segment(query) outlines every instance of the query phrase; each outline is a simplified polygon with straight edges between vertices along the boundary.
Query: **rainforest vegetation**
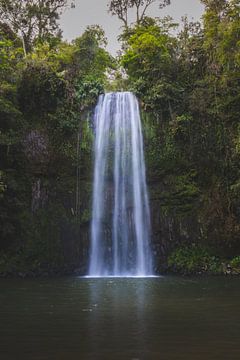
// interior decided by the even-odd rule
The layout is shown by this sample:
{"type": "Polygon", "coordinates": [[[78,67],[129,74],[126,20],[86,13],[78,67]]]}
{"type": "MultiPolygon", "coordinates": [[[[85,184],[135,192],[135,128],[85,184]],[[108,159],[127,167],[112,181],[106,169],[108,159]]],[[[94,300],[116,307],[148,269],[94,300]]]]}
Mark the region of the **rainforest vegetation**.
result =
{"type": "MultiPolygon", "coordinates": [[[[64,0],[0,0],[0,274],[5,275],[51,275],[86,271],[89,245],[89,227],[91,219],[92,167],[92,142],[94,135],[93,112],[99,95],[107,91],[133,90],[140,102],[144,130],[145,152],[152,218],[152,242],[156,272],[171,271],[183,273],[240,273],[240,27],[240,0],[202,0],[205,10],[201,22],[191,22],[185,17],[179,25],[169,17],[161,18],[161,9],[157,18],[147,17],[147,10],[156,0],[109,0],[109,16],[117,16],[122,22],[120,40],[122,49],[115,58],[106,51],[107,38],[99,25],[88,26],[84,33],[70,43],[63,40],[59,20],[63,10],[75,4],[64,0]],[[136,20],[130,24],[128,16],[129,8],[136,13],[136,20]]],[[[168,5],[171,1],[158,1],[160,8],[168,5]]]]}

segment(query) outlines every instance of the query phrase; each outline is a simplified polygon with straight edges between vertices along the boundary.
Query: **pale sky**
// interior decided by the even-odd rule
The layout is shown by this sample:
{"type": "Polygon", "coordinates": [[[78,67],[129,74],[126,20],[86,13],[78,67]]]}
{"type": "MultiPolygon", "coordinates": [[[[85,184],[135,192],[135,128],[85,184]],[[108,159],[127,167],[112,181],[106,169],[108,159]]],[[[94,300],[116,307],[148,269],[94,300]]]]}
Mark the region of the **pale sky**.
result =
{"type": "MultiPolygon", "coordinates": [[[[62,15],[61,22],[61,26],[63,30],[63,37],[69,41],[81,35],[88,24],[89,25],[98,24],[102,26],[106,33],[108,40],[108,50],[114,55],[120,47],[118,43],[117,38],[120,32],[121,23],[116,16],[111,16],[107,11],[107,5],[109,0],[75,0],[76,8],[68,10],[62,15]]],[[[179,22],[182,16],[187,15],[190,19],[199,20],[203,12],[203,6],[200,2],[200,0],[172,0],[171,5],[162,10],[160,10],[156,4],[152,6],[147,15],[160,17],[168,15],[172,16],[175,21],[179,22]]]]}

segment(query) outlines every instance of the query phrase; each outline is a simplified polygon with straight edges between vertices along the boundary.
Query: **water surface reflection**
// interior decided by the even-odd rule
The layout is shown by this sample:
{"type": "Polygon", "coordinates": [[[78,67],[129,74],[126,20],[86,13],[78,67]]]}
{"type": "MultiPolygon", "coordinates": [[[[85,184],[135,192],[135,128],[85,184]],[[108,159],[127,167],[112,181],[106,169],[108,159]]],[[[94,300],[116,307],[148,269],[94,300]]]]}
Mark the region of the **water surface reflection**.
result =
{"type": "Polygon", "coordinates": [[[214,278],[190,279],[166,277],[147,279],[122,279],[112,278],[102,279],[88,279],[72,278],[52,280],[0,280],[0,317],[1,321],[0,338],[0,357],[4,360],[22,360],[70,360],[81,359],[120,360],[124,359],[183,360],[213,360],[240,359],[239,343],[240,325],[239,300],[240,296],[239,279],[214,278]]]}

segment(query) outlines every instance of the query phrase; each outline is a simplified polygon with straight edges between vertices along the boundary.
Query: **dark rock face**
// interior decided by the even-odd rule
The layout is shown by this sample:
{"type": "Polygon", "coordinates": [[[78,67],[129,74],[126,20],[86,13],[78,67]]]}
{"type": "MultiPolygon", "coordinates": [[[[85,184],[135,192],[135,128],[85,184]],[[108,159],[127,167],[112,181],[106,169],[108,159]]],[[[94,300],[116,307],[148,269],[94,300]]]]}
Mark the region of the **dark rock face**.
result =
{"type": "Polygon", "coordinates": [[[48,194],[47,189],[48,188],[44,187],[42,177],[46,177],[48,171],[48,167],[51,159],[50,156],[49,144],[49,140],[46,134],[41,131],[37,130],[33,130],[28,133],[23,141],[23,149],[25,156],[28,161],[28,165],[27,166],[32,177],[32,194],[31,209],[34,214],[38,209],[42,208],[46,205],[48,198],[48,194]]]}
{"type": "Polygon", "coordinates": [[[12,275],[23,274],[36,276],[73,273],[77,268],[79,273],[86,273],[88,265],[88,259],[90,232],[92,177],[92,147],[91,142],[82,145],[82,138],[86,137],[85,131],[91,132],[87,116],[82,119],[81,125],[85,128],[79,136],[76,132],[66,139],[66,143],[62,149],[53,134],[45,129],[33,129],[26,134],[21,143],[22,155],[22,164],[21,168],[22,178],[18,178],[19,190],[19,197],[21,201],[21,223],[17,226],[21,227],[19,243],[23,245],[18,247],[16,256],[14,245],[11,251],[15,255],[8,262],[5,267],[4,273],[12,275]]]}
{"type": "Polygon", "coordinates": [[[23,146],[25,155],[29,162],[35,165],[36,166],[41,166],[41,164],[46,166],[48,164],[50,160],[49,155],[49,141],[47,135],[42,132],[38,130],[33,130],[28,133],[23,141],[23,146]]]}
{"type": "MultiPolygon", "coordinates": [[[[155,268],[156,272],[160,272],[166,268],[167,264],[167,258],[172,251],[182,244],[197,243],[201,237],[201,227],[197,218],[197,214],[192,213],[183,215],[176,214],[173,208],[166,211],[166,208],[163,204],[161,199],[156,199],[152,194],[153,189],[150,184],[149,190],[150,194],[151,222],[152,224],[152,245],[155,261],[155,268]]],[[[158,184],[159,188],[162,184],[158,184]]]]}
{"type": "MultiPolygon", "coordinates": [[[[21,176],[17,190],[19,212],[21,214],[18,226],[21,230],[19,243],[23,244],[23,248],[17,249],[18,254],[13,267],[13,273],[52,274],[71,273],[86,274],[88,269],[90,248],[93,174],[93,159],[92,144],[94,133],[94,126],[86,115],[80,122],[80,130],[69,137],[60,149],[61,143],[53,144],[58,140],[45,130],[36,129],[29,131],[22,141],[23,158],[21,165],[21,176]],[[19,271],[19,261],[21,265],[19,271]]],[[[170,254],[181,245],[200,244],[213,238],[212,233],[218,240],[220,225],[219,220],[214,224],[212,220],[215,207],[210,207],[205,211],[207,200],[204,205],[191,178],[174,171],[174,167],[169,167],[167,162],[164,158],[165,154],[159,143],[159,125],[154,123],[154,118],[143,119],[143,126],[145,142],[145,155],[149,196],[150,200],[151,218],[152,249],[154,256],[154,271],[160,273],[167,271],[167,261],[170,254]]],[[[112,235],[109,227],[106,222],[104,240],[110,243],[112,235]]],[[[109,205],[113,200],[113,190],[112,178],[109,176],[109,205]]],[[[111,210],[109,210],[109,222],[112,217],[111,210]]]]}
{"type": "Polygon", "coordinates": [[[41,179],[38,178],[38,179],[33,180],[32,189],[32,200],[31,209],[34,214],[38,209],[43,208],[44,208],[45,204],[47,203],[48,197],[47,189],[42,185],[41,179]]]}

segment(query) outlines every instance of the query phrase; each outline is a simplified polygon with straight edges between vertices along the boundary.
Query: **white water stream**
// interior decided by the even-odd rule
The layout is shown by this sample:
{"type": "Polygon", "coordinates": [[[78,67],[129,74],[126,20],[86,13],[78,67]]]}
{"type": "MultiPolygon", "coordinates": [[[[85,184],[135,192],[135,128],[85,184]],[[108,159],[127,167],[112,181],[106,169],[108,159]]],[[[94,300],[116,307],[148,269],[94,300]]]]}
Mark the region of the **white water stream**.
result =
{"type": "Polygon", "coordinates": [[[108,276],[147,276],[152,275],[152,259],[150,247],[150,217],[149,204],[146,181],[142,131],[138,102],[135,96],[129,92],[109,93],[100,97],[95,112],[94,120],[95,124],[95,158],[91,238],[91,246],[89,276],[95,277],[108,276]]]}

